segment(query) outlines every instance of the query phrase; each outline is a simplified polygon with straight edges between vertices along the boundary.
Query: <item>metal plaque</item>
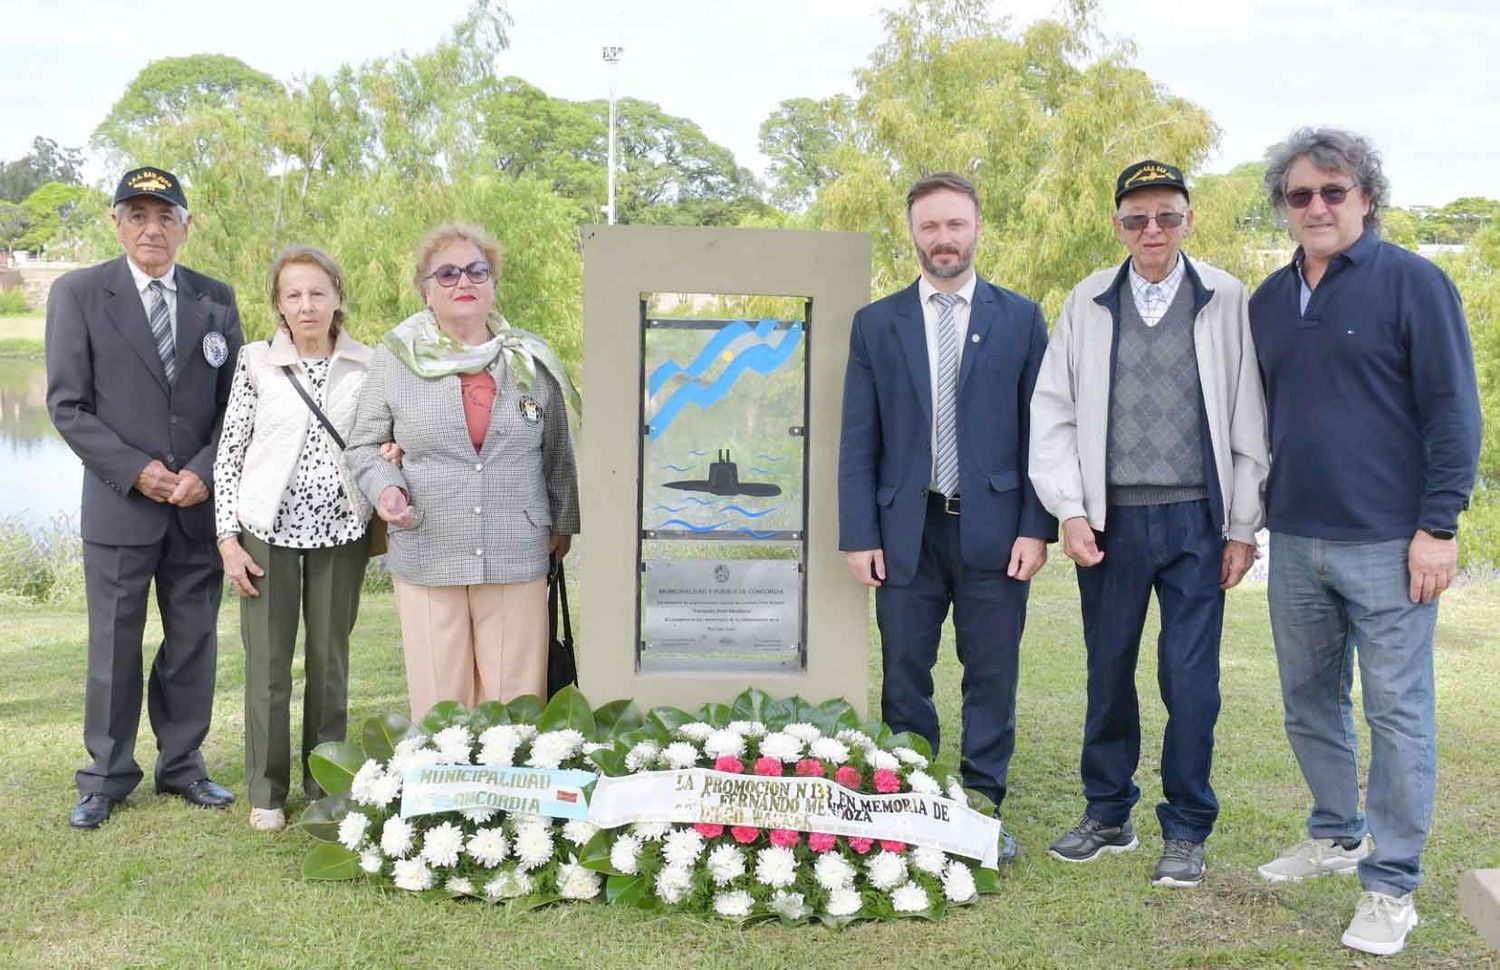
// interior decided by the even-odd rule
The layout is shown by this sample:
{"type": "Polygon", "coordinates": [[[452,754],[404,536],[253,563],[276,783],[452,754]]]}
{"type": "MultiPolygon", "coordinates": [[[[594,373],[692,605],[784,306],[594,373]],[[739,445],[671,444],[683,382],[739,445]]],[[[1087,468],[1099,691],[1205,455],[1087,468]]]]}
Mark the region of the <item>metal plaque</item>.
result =
{"type": "Polygon", "coordinates": [[[647,652],[683,656],[764,657],[769,654],[797,653],[800,644],[802,583],[797,560],[723,559],[655,559],[644,562],[642,635],[647,652]]]}

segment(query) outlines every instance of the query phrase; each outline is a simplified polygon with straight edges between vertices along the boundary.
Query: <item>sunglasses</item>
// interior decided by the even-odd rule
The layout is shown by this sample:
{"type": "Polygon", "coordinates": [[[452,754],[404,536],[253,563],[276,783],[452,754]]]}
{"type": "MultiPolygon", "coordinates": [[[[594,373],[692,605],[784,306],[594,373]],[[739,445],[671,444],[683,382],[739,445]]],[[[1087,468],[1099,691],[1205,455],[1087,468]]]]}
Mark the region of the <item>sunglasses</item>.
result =
{"type": "Polygon", "coordinates": [[[1292,208],[1299,209],[1308,207],[1315,195],[1319,195],[1327,206],[1335,206],[1344,202],[1350,192],[1354,191],[1357,186],[1344,186],[1332,184],[1327,184],[1316,190],[1306,187],[1289,190],[1284,193],[1285,202],[1292,208]]]}
{"type": "Polygon", "coordinates": [[[1164,230],[1179,228],[1185,222],[1185,214],[1177,212],[1165,212],[1153,216],[1138,214],[1119,217],[1120,224],[1128,231],[1143,231],[1153,219],[1158,227],[1164,230]]]}
{"type": "Polygon", "coordinates": [[[491,275],[491,265],[484,261],[476,261],[464,267],[460,267],[452,264],[442,264],[427,277],[434,280],[442,287],[451,288],[457,285],[461,277],[466,275],[472,284],[479,285],[488,281],[491,275]]]}

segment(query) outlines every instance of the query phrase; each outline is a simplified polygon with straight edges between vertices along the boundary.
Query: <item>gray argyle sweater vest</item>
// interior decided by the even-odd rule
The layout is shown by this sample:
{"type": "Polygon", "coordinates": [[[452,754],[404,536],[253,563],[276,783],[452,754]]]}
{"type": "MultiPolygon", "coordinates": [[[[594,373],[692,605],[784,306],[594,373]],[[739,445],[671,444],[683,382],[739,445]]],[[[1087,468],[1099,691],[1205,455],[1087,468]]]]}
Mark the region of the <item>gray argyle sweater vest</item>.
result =
{"type": "Polygon", "coordinates": [[[1206,498],[1202,421],[1198,372],[1193,339],[1192,286],[1184,279],[1166,313],[1155,327],[1148,327],[1140,315],[1128,281],[1121,289],[1118,347],[1111,392],[1107,450],[1108,502],[1118,505],[1166,504],[1206,498]]]}

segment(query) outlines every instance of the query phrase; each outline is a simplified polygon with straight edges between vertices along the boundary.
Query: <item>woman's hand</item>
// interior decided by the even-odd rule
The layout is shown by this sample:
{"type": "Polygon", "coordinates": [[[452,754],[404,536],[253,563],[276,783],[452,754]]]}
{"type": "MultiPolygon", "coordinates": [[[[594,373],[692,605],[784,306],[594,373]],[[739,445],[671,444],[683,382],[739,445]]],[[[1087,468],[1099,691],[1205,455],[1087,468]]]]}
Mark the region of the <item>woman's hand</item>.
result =
{"type": "Polygon", "coordinates": [[[550,553],[557,561],[561,561],[568,553],[571,547],[571,535],[552,533],[550,539],[550,553]]]}
{"type": "Polygon", "coordinates": [[[264,575],[264,570],[258,566],[236,537],[231,536],[219,541],[218,548],[222,559],[224,572],[242,597],[256,598],[260,595],[251,581],[250,576],[260,577],[264,575]]]}
{"type": "Polygon", "coordinates": [[[384,521],[399,528],[410,528],[416,524],[416,510],[410,503],[406,492],[398,486],[391,485],[385,488],[380,494],[377,506],[377,512],[384,521]]]}
{"type": "Polygon", "coordinates": [[[398,467],[401,467],[404,454],[403,450],[395,441],[389,441],[379,446],[379,454],[382,459],[398,467]]]}

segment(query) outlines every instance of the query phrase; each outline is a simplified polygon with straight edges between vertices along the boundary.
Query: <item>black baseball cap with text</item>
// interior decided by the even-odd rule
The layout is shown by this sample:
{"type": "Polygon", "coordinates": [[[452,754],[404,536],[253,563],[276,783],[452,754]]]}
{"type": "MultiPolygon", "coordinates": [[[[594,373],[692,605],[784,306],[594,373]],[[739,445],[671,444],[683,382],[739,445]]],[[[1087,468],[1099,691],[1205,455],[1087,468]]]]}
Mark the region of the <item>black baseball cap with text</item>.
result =
{"type": "Polygon", "coordinates": [[[143,167],[131,170],[122,177],[113,199],[113,204],[118,204],[133,198],[150,197],[187,209],[187,202],[179,179],[171,173],[156,167],[143,167]]]}
{"type": "Polygon", "coordinates": [[[1147,159],[1128,166],[1118,176],[1115,194],[1116,205],[1128,194],[1139,189],[1161,186],[1171,187],[1180,191],[1187,197],[1188,190],[1181,171],[1177,167],[1151,159],[1147,159]]]}

